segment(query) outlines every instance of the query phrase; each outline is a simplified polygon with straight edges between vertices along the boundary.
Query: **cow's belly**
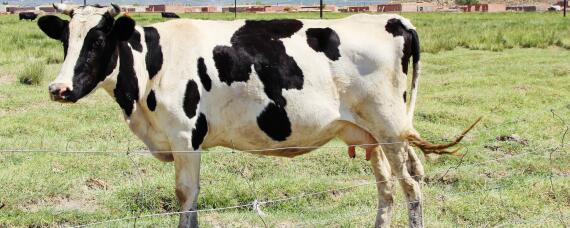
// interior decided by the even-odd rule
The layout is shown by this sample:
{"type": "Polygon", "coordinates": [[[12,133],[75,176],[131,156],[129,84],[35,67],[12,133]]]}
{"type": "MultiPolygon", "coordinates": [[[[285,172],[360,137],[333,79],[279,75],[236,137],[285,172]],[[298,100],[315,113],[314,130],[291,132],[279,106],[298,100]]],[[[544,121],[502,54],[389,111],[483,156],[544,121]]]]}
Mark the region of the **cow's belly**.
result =
{"type": "Polygon", "coordinates": [[[204,142],[203,147],[223,146],[243,150],[252,150],[288,147],[317,147],[326,143],[335,137],[341,125],[336,123],[340,118],[340,112],[338,100],[334,96],[316,88],[307,88],[303,90],[284,90],[283,94],[287,101],[285,108],[286,120],[276,113],[269,113],[266,118],[269,123],[262,124],[263,113],[272,101],[262,96],[257,97],[248,93],[249,89],[227,89],[238,94],[219,94],[218,105],[209,109],[206,116],[210,116],[208,134],[204,142]],[[287,124],[283,121],[290,121],[290,134],[284,134],[283,129],[287,124]]]}

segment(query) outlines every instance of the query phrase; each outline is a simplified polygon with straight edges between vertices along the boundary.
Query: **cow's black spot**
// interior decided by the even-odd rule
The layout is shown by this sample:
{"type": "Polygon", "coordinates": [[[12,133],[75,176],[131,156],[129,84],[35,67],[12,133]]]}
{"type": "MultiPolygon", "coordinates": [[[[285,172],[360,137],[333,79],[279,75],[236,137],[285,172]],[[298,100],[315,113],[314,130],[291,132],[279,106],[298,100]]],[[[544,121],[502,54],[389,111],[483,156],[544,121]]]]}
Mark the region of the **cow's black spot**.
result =
{"type": "Polygon", "coordinates": [[[406,29],[400,20],[395,18],[393,18],[388,20],[386,26],[385,24],[385,29],[395,37],[398,36],[403,36],[404,40],[403,55],[401,59],[402,70],[404,74],[408,73],[409,58],[414,54],[413,44],[414,42],[413,38],[413,34],[416,31],[406,29]]]}
{"type": "Polygon", "coordinates": [[[291,124],[284,108],[278,106],[274,103],[269,103],[266,107],[257,118],[257,122],[261,130],[263,130],[268,136],[274,140],[279,141],[284,141],[291,133],[291,124]]]}
{"type": "Polygon", "coordinates": [[[403,93],[403,98],[405,104],[407,101],[407,93],[405,90],[403,93]]]}
{"type": "Polygon", "coordinates": [[[147,69],[150,79],[151,79],[161,70],[163,62],[163,57],[162,48],[160,44],[160,36],[156,28],[152,27],[144,27],[145,40],[147,47],[147,52],[145,60],[147,69]]]}
{"type": "Polygon", "coordinates": [[[198,104],[200,99],[200,95],[199,93],[197,84],[192,80],[189,80],[187,84],[184,98],[183,103],[183,109],[185,113],[188,118],[193,118],[196,114],[198,104]]]}
{"type": "Polygon", "coordinates": [[[135,101],[138,101],[139,93],[138,82],[134,68],[133,62],[133,57],[132,50],[126,42],[120,42],[118,46],[120,57],[119,73],[117,79],[116,87],[114,91],[115,98],[120,107],[124,110],[125,113],[129,118],[132,113],[134,106],[135,101]]]}
{"type": "Polygon", "coordinates": [[[282,89],[302,89],[304,81],[303,73],[293,58],[288,55],[281,39],[290,37],[303,27],[302,21],[286,19],[288,20],[248,21],[234,33],[231,39],[232,46],[218,46],[214,48],[213,53],[215,65],[218,70],[220,80],[230,85],[234,82],[244,82],[249,80],[252,65],[264,86],[264,92],[273,102],[262,112],[258,118],[259,127],[274,140],[283,141],[291,134],[290,123],[285,111],[286,101],[282,94],[282,89]]]}
{"type": "Polygon", "coordinates": [[[137,51],[140,52],[142,52],[141,36],[139,32],[135,30],[134,31],[131,36],[129,40],[128,41],[132,48],[137,51]]]}
{"type": "Polygon", "coordinates": [[[203,113],[200,113],[196,121],[194,129],[192,131],[192,140],[191,138],[192,143],[192,147],[196,150],[201,146],[208,131],[208,127],[206,117],[203,113]]]}
{"type": "Polygon", "coordinates": [[[211,79],[207,73],[207,68],[202,57],[201,56],[198,60],[197,66],[198,70],[198,75],[202,84],[206,91],[210,91],[212,85],[211,83],[211,79]]]}
{"type": "Polygon", "coordinates": [[[72,101],[76,101],[88,94],[96,87],[98,83],[104,80],[113,70],[116,66],[117,54],[117,46],[118,40],[106,36],[111,32],[115,20],[109,13],[105,13],[102,17],[98,24],[89,30],[83,39],[83,43],[78,58],[75,63],[74,70],[74,74],[72,80],[73,86],[73,90],[67,94],[66,100],[72,101]]]}
{"type": "Polygon", "coordinates": [[[306,32],[308,45],[314,50],[318,52],[323,52],[329,59],[334,61],[338,60],[341,56],[338,48],[340,44],[340,39],[335,31],[328,27],[326,28],[309,28],[306,32]]]}
{"type": "Polygon", "coordinates": [[[248,55],[245,51],[225,46],[216,46],[213,51],[213,58],[215,62],[215,65],[218,70],[218,73],[220,81],[224,82],[228,85],[230,85],[234,82],[245,82],[249,79],[249,75],[251,72],[251,67],[252,61],[248,55]]]}
{"type": "Polygon", "coordinates": [[[147,97],[147,105],[150,111],[155,111],[156,107],[156,99],[155,94],[153,90],[151,90],[147,97]]]}

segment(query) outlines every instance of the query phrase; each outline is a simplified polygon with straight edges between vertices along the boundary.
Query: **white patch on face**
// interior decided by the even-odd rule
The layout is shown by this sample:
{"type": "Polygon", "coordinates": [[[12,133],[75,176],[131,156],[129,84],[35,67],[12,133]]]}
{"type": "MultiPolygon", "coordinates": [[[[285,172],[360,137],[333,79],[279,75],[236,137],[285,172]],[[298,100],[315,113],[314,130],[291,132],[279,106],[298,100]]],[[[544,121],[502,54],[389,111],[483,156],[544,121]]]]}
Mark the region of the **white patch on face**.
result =
{"type": "Polygon", "coordinates": [[[84,43],[84,40],[88,32],[100,22],[104,13],[107,12],[107,8],[96,8],[89,6],[84,8],[75,9],[73,16],[69,23],[69,39],[67,55],[56,78],[51,84],[60,83],[66,85],[71,90],[73,90],[73,82],[74,70],[82,48],[84,43]]]}

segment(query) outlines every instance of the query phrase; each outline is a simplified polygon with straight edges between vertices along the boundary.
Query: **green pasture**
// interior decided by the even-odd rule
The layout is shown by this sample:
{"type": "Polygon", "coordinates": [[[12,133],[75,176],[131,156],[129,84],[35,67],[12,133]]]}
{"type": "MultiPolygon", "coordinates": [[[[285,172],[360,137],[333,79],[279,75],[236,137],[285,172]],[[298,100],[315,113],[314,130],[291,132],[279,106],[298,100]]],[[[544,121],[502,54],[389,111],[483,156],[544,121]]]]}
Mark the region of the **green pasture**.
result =
{"type": "MultiPolygon", "coordinates": [[[[560,143],[570,122],[570,19],[549,13],[497,13],[479,14],[431,13],[427,14],[404,14],[416,25],[422,44],[423,71],[414,125],[424,137],[434,142],[448,142],[479,116],[485,118],[462,142],[464,158],[448,156],[421,156],[427,175],[423,188],[425,199],[425,222],[427,227],[499,226],[514,227],[562,227],[561,219],[570,225],[570,151],[560,143]]],[[[174,168],[172,163],[163,163],[146,154],[134,153],[146,148],[129,130],[116,103],[101,90],[73,105],[50,102],[46,86],[56,75],[63,58],[62,45],[42,34],[34,22],[19,22],[16,16],[0,16],[0,227],[50,227],[79,225],[126,217],[178,211],[174,189],[174,168]],[[97,151],[101,153],[68,153],[42,152],[37,150],[62,151],[97,151]],[[17,149],[28,152],[5,152],[17,149]]],[[[324,148],[294,159],[261,157],[219,148],[204,152],[199,209],[212,209],[297,196],[331,189],[325,193],[263,205],[264,221],[269,227],[360,227],[373,225],[377,193],[374,185],[364,184],[374,180],[369,164],[364,159],[364,152],[359,150],[356,159],[349,159],[343,143],[334,140],[324,148]],[[330,190],[354,186],[360,186],[341,190],[330,190]]],[[[237,227],[265,226],[257,214],[248,207],[199,213],[201,224],[206,227],[237,227]]],[[[178,216],[158,216],[101,224],[100,227],[155,226],[176,226],[178,216]]],[[[402,195],[398,185],[395,190],[398,194],[394,210],[393,227],[407,226],[407,215],[402,195]]],[[[239,18],[265,19],[276,18],[318,18],[318,13],[288,14],[238,14],[239,18]]],[[[163,21],[158,14],[130,14],[138,23],[143,25],[163,21]]],[[[183,14],[188,18],[232,20],[234,14],[183,14]]],[[[326,14],[327,19],[343,17],[348,14],[326,14]]]]}

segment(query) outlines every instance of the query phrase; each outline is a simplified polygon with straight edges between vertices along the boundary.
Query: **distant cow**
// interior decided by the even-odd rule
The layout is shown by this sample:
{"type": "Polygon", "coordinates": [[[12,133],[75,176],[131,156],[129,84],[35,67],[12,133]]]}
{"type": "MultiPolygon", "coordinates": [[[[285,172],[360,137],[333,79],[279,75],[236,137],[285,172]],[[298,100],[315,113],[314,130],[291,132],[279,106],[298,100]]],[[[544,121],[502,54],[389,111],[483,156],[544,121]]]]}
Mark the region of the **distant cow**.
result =
{"type": "MultiPolygon", "coordinates": [[[[70,8],[64,5],[55,5],[62,12],[73,17],[68,21],[55,16],[46,16],[39,19],[38,25],[48,36],[63,43],[65,59],[58,75],[48,88],[52,100],[63,102],[76,102],[99,88],[106,90],[118,103],[130,128],[148,147],[154,156],[163,161],[173,161],[175,166],[176,195],[181,205],[180,227],[198,227],[197,203],[200,186],[201,150],[217,146],[221,146],[243,150],[268,149],[254,154],[292,157],[307,153],[337,137],[350,145],[360,144],[368,153],[376,179],[379,197],[376,226],[389,226],[393,203],[392,176],[396,176],[406,195],[410,227],[422,227],[422,199],[419,182],[424,172],[420,161],[410,145],[418,147],[426,153],[451,153],[444,150],[458,143],[462,136],[452,143],[443,145],[434,145],[422,139],[413,127],[412,120],[417,94],[420,66],[420,45],[417,33],[409,20],[398,15],[357,15],[335,20],[305,20],[289,19],[260,21],[250,20],[220,21],[196,20],[173,20],[144,27],[136,26],[134,20],[125,16],[115,19],[120,9],[115,5],[106,9],[91,7],[70,8]],[[413,66],[410,94],[406,95],[408,64],[413,66]]],[[[354,157],[354,148],[350,147],[349,154],[354,157]]]]}
{"type": "Polygon", "coordinates": [[[161,14],[163,18],[181,18],[178,15],[172,12],[162,12],[161,14]]]}
{"type": "Polygon", "coordinates": [[[36,13],[32,12],[20,12],[19,15],[19,20],[28,20],[32,21],[36,19],[38,15],[36,13]]]}

